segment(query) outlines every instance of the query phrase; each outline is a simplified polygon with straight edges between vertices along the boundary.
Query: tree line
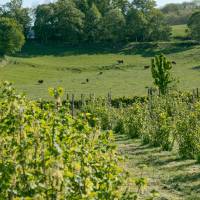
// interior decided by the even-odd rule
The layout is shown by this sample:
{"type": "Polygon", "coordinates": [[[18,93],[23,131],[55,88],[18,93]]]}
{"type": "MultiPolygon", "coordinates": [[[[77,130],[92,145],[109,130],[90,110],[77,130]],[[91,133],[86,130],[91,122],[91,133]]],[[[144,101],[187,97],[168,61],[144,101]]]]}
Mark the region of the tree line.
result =
{"type": "Polygon", "coordinates": [[[45,42],[49,40],[56,40],[70,42],[74,43],[79,42],[111,42],[134,41],[145,41],[168,40],[170,36],[171,30],[165,21],[163,16],[160,10],[156,9],[156,2],[152,0],[134,0],[131,2],[127,0],[74,0],[59,0],[54,3],[43,5],[39,5],[35,10],[35,21],[34,28],[37,38],[42,41],[45,42]]]}
{"type": "MultiPolygon", "coordinates": [[[[100,43],[105,42],[113,43],[136,42],[143,42],[169,40],[171,35],[171,27],[169,23],[166,19],[166,15],[173,10],[169,5],[161,9],[156,8],[156,0],[70,0],[58,0],[53,3],[39,5],[35,8],[23,8],[23,0],[10,0],[9,2],[1,6],[0,7],[0,54],[11,53],[15,52],[20,49],[24,43],[25,39],[29,37],[30,30],[34,31],[35,39],[41,42],[46,43],[52,41],[64,42],[72,44],[83,43],[100,43]]],[[[188,21],[189,28],[191,28],[191,35],[194,36],[194,39],[198,39],[200,34],[199,30],[198,13],[188,21]]],[[[195,4],[184,4],[187,5],[196,5],[196,12],[199,13],[198,8],[199,3],[195,2],[195,4]]]]}
{"type": "Polygon", "coordinates": [[[46,42],[51,40],[55,40],[75,43],[78,42],[99,42],[106,41],[110,42],[133,41],[144,41],[165,40],[169,39],[171,30],[167,23],[165,22],[164,17],[160,10],[156,8],[156,2],[152,0],[135,0],[131,1],[125,0],[67,0],[59,0],[54,3],[45,4],[39,5],[33,10],[32,15],[30,9],[22,8],[22,0],[11,0],[10,2],[2,6],[0,10],[0,16],[5,17],[13,18],[22,26],[24,34],[27,36],[31,26],[31,21],[34,22],[34,29],[36,38],[42,42],[46,42]]]}
{"type": "Polygon", "coordinates": [[[195,12],[200,10],[200,0],[194,0],[192,1],[180,3],[172,3],[166,4],[163,8],[162,6],[161,10],[165,16],[165,18],[168,24],[172,25],[187,24],[191,15],[195,12]]]}

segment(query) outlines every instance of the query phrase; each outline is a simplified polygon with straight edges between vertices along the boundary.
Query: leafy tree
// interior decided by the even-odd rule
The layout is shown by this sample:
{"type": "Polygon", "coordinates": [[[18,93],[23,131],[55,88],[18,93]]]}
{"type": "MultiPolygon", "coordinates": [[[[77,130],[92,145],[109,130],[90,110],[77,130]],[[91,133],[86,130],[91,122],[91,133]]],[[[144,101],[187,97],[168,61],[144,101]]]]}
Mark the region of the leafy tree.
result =
{"type": "Polygon", "coordinates": [[[158,56],[154,56],[156,57],[152,59],[152,63],[151,68],[152,76],[154,80],[154,84],[158,87],[161,94],[164,95],[166,94],[170,84],[174,81],[173,80],[171,76],[170,71],[172,69],[172,65],[171,62],[167,61],[166,57],[164,55],[160,55],[158,56]]]}
{"type": "Polygon", "coordinates": [[[146,4],[147,8],[145,10],[144,4],[134,5],[132,4],[131,8],[128,11],[126,17],[126,34],[129,40],[132,41],[148,41],[165,40],[169,40],[171,33],[171,29],[169,25],[165,22],[165,19],[162,13],[157,9],[152,6],[155,5],[151,2],[152,4],[148,3],[146,4]]]}
{"type": "Polygon", "coordinates": [[[56,30],[55,23],[55,5],[53,4],[50,4],[46,5],[40,5],[36,8],[35,13],[35,18],[36,18],[35,22],[34,27],[36,38],[40,40],[41,41],[46,42],[50,39],[53,39],[55,34],[55,28],[56,30]]]}
{"type": "Polygon", "coordinates": [[[7,17],[12,18],[18,23],[22,26],[25,36],[27,36],[28,33],[30,29],[31,25],[31,20],[32,22],[30,15],[30,9],[22,7],[22,0],[12,0],[6,4],[2,7],[1,14],[2,17],[7,17]]]}
{"type": "Polygon", "coordinates": [[[199,21],[200,17],[200,11],[197,11],[199,12],[195,12],[194,15],[193,13],[189,20],[188,25],[189,28],[191,33],[192,38],[196,40],[200,41],[200,19],[199,21]]]}
{"type": "Polygon", "coordinates": [[[56,18],[56,22],[55,27],[56,25],[56,32],[59,34],[57,35],[61,40],[68,41],[79,41],[81,37],[82,33],[83,35],[84,21],[85,15],[77,8],[75,3],[73,1],[69,0],[59,0],[56,4],[56,12],[55,16],[56,18]]]}
{"type": "Polygon", "coordinates": [[[119,8],[122,12],[125,16],[130,6],[130,2],[127,0],[114,0],[113,3],[113,8],[119,8]]]}
{"type": "Polygon", "coordinates": [[[54,3],[38,6],[35,12],[35,29],[36,37],[42,41],[54,40],[63,41],[74,43],[86,41],[95,42],[104,41],[117,42],[129,40],[132,41],[141,41],[164,40],[169,39],[171,28],[166,24],[162,14],[155,8],[156,4],[154,0],[134,0],[131,2],[127,0],[74,0],[59,0],[54,3]]]}
{"type": "Polygon", "coordinates": [[[25,39],[23,34],[22,27],[15,21],[13,19],[1,17],[0,20],[0,54],[3,55],[7,54],[14,53],[21,50],[22,46],[24,45],[25,39]]]}
{"type": "Polygon", "coordinates": [[[84,22],[84,13],[83,13],[77,8],[75,3],[71,0],[59,0],[58,2],[49,4],[39,5],[35,11],[36,20],[35,21],[34,27],[36,35],[37,38],[44,42],[46,42],[49,40],[56,40],[69,41],[73,42],[79,40],[83,32],[84,22]]]}
{"type": "Polygon", "coordinates": [[[146,13],[150,11],[155,8],[156,4],[156,1],[154,0],[133,0],[131,4],[132,4],[132,6],[138,10],[143,11],[141,12],[146,13]]]}
{"type": "Polygon", "coordinates": [[[165,22],[165,19],[162,13],[158,10],[154,9],[152,13],[151,13],[148,25],[148,40],[150,41],[165,40],[169,40],[171,35],[172,28],[165,22]]]}
{"type": "Polygon", "coordinates": [[[134,41],[143,41],[145,40],[145,36],[147,32],[147,30],[146,30],[148,22],[144,14],[145,13],[143,13],[132,7],[132,8],[128,10],[126,17],[126,36],[127,36],[129,40],[134,41]]]}
{"type": "Polygon", "coordinates": [[[101,26],[101,37],[100,35],[101,40],[114,42],[118,41],[122,41],[124,37],[125,26],[126,22],[124,17],[122,13],[119,9],[113,9],[106,13],[105,15],[102,19],[101,26]]]}
{"type": "Polygon", "coordinates": [[[101,14],[95,4],[92,4],[91,8],[90,8],[86,14],[85,27],[85,35],[88,41],[95,42],[93,41],[98,41],[99,35],[100,22],[102,17],[101,14]]]}
{"type": "Polygon", "coordinates": [[[78,9],[82,12],[86,14],[88,11],[88,9],[92,6],[89,6],[89,1],[87,0],[74,0],[75,3],[78,9]]]}
{"type": "Polygon", "coordinates": [[[112,1],[110,0],[88,0],[91,6],[93,2],[94,4],[95,2],[95,6],[96,5],[98,9],[101,13],[103,16],[112,9],[112,1]]]}
{"type": "Polygon", "coordinates": [[[164,6],[161,10],[164,14],[167,22],[172,25],[180,24],[184,24],[188,23],[188,21],[191,15],[195,12],[199,10],[200,6],[200,1],[198,0],[192,0],[194,1],[179,3],[171,3],[164,6]]]}

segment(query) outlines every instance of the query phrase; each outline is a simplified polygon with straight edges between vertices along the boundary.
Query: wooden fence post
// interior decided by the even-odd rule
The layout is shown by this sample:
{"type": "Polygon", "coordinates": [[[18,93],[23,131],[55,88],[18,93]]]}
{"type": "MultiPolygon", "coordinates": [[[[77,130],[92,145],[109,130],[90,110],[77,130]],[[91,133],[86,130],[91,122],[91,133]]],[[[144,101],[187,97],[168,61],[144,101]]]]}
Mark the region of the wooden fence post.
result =
{"type": "Polygon", "coordinates": [[[89,96],[90,102],[91,104],[92,101],[92,96],[91,92],[89,96]]]}
{"type": "Polygon", "coordinates": [[[84,96],[85,95],[81,94],[81,106],[83,107],[85,105],[84,96]]]}
{"type": "Polygon", "coordinates": [[[194,104],[195,100],[195,95],[196,97],[195,92],[196,92],[194,88],[192,94],[192,100],[194,104]]]}
{"type": "Polygon", "coordinates": [[[73,119],[74,117],[74,94],[72,94],[71,108],[72,114],[73,119]]]}
{"type": "Polygon", "coordinates": [[[69,94],[67,92],[67,101],[69,101],[69,94]]]}
{"type": "Polygon", "coordinates": [[[109,106],[112,106],[112,97],[111,92],[112,91],[108,92],[108,102],[109,106]]]}

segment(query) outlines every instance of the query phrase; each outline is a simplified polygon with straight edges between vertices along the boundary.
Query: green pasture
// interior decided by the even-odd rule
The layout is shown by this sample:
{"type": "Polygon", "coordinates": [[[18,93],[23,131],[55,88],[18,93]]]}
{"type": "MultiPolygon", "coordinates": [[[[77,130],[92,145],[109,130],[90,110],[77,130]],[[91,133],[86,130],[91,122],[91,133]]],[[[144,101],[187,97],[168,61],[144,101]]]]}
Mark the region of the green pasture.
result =
{"type": "Polygon", "coordinates": [[[172,26],[172,37],[175,39],[183,39],[181,40],[187,39],[188,35],[187,30],[188,32],[188,28],[186,24],[181,24],[183,25],[176,25],[172,26]]]}
{"type": "Polygon", "coordinates": [[[20,54],[13,56],[9,56],[0,62],[0,80],[7,80],[13,82],[16,88],[20,91],[25,92],[30,98],[48,98],[48,87],[54,87],[61,86],[65,89],[65,93],[75,94],[78,99],[81,93],[86,94],[95,93],[96,96],[105,96],[110,90],[113,96],[126,96],[145,95],[147,91],[146,87],[152,86],[152,81],[150,69],[144,69],[144,66],[150,66],[152,57],[160,53],[164,53],[168,59],[177,63],[173,68],[174,76],[180,81],[178,87],[185,90],[190,90],[200,86],[200,46],[189,41],[180,42],[142,43],[134,43],[123,46],[109,46],[98,45],[94,46],[88,45],[81,45],[71,46],[63,44],[54,44],[44,45],[32,42],[27,43],[20,54]],[[125,64],[118,64],[116,60],[123,60],[125,64]],[[38,80],[44,80],[44,84],[38,84],[38,80]]]}

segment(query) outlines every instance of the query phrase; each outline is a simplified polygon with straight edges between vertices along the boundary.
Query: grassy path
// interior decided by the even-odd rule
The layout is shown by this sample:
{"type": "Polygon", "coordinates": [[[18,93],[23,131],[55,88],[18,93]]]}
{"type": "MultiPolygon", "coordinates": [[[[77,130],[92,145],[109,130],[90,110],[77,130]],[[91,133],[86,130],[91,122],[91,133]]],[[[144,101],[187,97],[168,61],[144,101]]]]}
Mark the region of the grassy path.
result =
{"type": "MultiPolygon", "coordinates": [[[[148,179],[148,187],[144,190],[142,199],[149,194],[150,191],[154,189],[160,193],[160,197],[157,199],[168,200],[200,200],[200,164],[198,164],[193,160],[184,160],[180,159],[176,151],[169,152],[163,151],[159,148],[153,148],[147,145],[141,145],[141,140],[135,140],[129,139],[125,136],[117,136],[117,142],[120,151],[123,156],[125,156],[125,165],[130,174],[131,178],[139,178],[141,173],[148,179]],[[146,166],[142,171],[141,166],[146,166]]],[[[136,186],[129,185],[134,189],[136,186]]]]}

